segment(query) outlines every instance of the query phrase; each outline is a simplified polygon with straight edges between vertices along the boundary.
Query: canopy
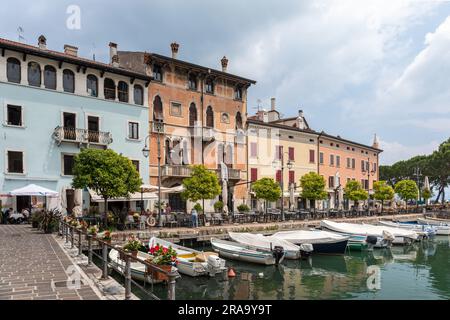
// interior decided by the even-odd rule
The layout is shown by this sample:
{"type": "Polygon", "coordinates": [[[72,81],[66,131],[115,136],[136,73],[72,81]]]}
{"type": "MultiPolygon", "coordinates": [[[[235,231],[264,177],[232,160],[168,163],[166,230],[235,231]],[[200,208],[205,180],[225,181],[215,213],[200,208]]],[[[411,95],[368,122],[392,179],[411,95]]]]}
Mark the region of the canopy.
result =
{"type": "MultiPolygon", "coordinates": [[[[152,200],[157,200],[158,198],[156,194],[155,193],[145,192],[142,194],[138,192],[136,193],[131,194],[129,198],[120,198],[108,199],[108,202],[118,202],[131,201],[152,200]]],[[[94,190],[89,189],[89,193],[91,197],[91,201],[94,202],[104,202],[104,200],[102,196],[97,194],[94,190]]]]}
{"type": "MultiPolygon", "coordinates": [[[[169,188],[161,186],[161,193],[180,193],[184,191],[184,187],[183,186],[179,186],[171,188],[169,188]]],[[[139,189],[145,193],[155,193],[159,192],[159,190],[158,186],[150,185],[142,185],[139,189]]]]}
{"type": "Polygon", "coordinates": [[[33,184],[32,184],[25,186],[25,187],[14,190],[9,193],[12,196],[58,196],[59,194],[58,192],[33,184]]]}

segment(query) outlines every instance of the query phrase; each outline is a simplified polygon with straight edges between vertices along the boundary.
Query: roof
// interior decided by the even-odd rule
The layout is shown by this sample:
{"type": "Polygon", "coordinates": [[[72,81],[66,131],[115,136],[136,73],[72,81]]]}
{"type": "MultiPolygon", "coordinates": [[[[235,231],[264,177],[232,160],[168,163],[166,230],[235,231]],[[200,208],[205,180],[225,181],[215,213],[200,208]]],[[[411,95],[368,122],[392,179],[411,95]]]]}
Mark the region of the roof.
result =
{"type": "Polygon", "coordinates": [[[381,149],[375,148],[371,146],[365,145],[360,143],[345,139],[341,138],[340,136],[336,136],[328,134],[323,131],[320,134],[320,136],[344,142],[345,143],[351,144],[364,148],[373,150],[379,152],[383,152],[383,150],[381,149]]]}
{"type": "MultiPolygon", "coordinates": [[[[165,61],[176,64],[182,65],[189,68],[197,70],[200,72],[209,73],[212,75],[220,76],[221,77],[228,78],[232,80],[245,82],[248,84],[256,84],[257,81],[246,78],[225,72],[218,70],[209,68],[185,61],[177,59],[154,53],[149,53],[150,58],[152,59],[165,61]]],[[[125,54],[126,52],[121,51],[125,54]]]]}
{"type": "Polygon", "coordinates": [[[9,50],[55,60],[61,62],[65,62],[83,67],[96,69],[133,78],[147,81],[151,81],[152,78],[144,73],[140,73],[119,67],[114,67],[108,64],[76,56],[74,56],[61,52],[46,49],[42,49],[38,47],[22,43],[0,38],[0,49],[2,49],[2,55],[4,55],[4,50],[9,50]]]}

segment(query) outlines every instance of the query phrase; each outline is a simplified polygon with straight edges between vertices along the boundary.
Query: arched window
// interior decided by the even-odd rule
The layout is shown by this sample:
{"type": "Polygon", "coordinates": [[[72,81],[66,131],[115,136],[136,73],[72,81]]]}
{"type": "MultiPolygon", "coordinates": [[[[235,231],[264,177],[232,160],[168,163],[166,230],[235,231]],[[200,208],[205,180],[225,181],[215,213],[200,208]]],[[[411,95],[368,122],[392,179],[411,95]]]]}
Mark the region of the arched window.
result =
{"type": "Polygon", "coordinates": [[[172,161],[171,160],[171,150],[170,141],[167,139],[165,142],[165,163],[166,165],[170,165],[172,161]]]}
{"type": "Polygon", "coordinates": [[[104,83],[104,93],[105,99],[114,100],[115,100],[116,96],[116,91],[115,84],[113,80],[109,78],[105,78],[104,83]]]}
{"type": "Polygon", "coordinates": [[[217,151],[218,161],[217,159],[218,163],[217,163],[219,167],[221,163],[224,162],[224,155],[225,149],[224,151],[224,146],[222,143],[218,145],[217,151]]]}
{"type": "Polygon", "coordinates": [[[87,81],[86,83],[88,96],[89,95],[93,97],[98,97],[98,80],[96,76],[91,74],[87,76],[87,81]]]}
{"type": "Polygon", "coordinates": [[[238,87],[236,87],[235,90],[235,99],[238,100],[242,100],[242,88],[238,87]]]}
{"type": "Polygon", "coordinates": [[[28,84],[32,86],[40,87],[41,85],[41,69],[39,64],[35,62],[29,62],[28,67],[28,84]]]}
{"type": "Polygon", "coordinates": [[[224,163],[228,165],[232,165],[233,163],[233,149],[232,145],[227,145],[225,149],[224,162],[224,163]]]}
{"type": "Polygon", "coordinates": [[[49,89],[56,90],[57,83],[56,74],[56,69],[52,66],[47,65],[44,69],[44,84],[45,88],[49,89]]]}
{"type": "Polygon", "coordinates": [[[188,86],[190,90],[197,90],[197,79],[195,75],[196,74],[190,74],[188,80],[188,86]]]}
{"type": "Polygon", "coordinates": [[[215,127],[214,126],[214,115],[213,110],[211,106],[210,105],[207,109],[206,114],[206,127],[211,128],[215,127]]]}
{"type": "Polygon", "coordinates": [[[196,122],[197,122],[197,109],[195,104],[193,103],[191,103],[189,110],[189,125],[190,127],[194,127],[196,122]]]}
{"type": "Polygon", "coordinates": [[[205,85],[205,89],[206,93],[213,94],[214,92],[214,84],[212,79],[208,78],[207,80],[206,78],[205,85]]]}
{"type": "Polygon", "coordinates": [[[236,129],[241,129],[243,128],[242,117],[240,112],[237,112],[236,117],[236,129]]]}
{"type": "Polygon", "coordinates": [[[128,85],[127,83],[123,81],[119,81],[118,86],[118,97],[119,101],[128,103],[129,101],[129,90],[128,85]]]}
{"type": "Polygon", "coordinates": [[[144,104],[143,87],[139,85],[135,85],[134,88],[134,103],[138,105],[142,105],[144,104]]]}
{"type": "Polygon", "coordinates": [[[156,96],[153,103],[153,117],[154,121],[163,121],[163,110],[161,98],[158,96],[156,96]]]}
{"type": "Polygon", "coordinates": [[[161,66],[157,65],[153,65],[153,76],[154,80],[162,82],[163,78],[163,75],[161,66]]]}
{"type": "Polygon", "coordinates": [[[8,58],[7,61],[7,78],[8,82],[19,83],[21,82],[21,64],[19,60],[15,58],[8,58]]]}
{"type": "Polygon", "coordinates": [[[74,73],[70,70],[66,69],[63,72],[63,88],[65,92],[74,93],[75,91],[75,77],[74,73]]]}

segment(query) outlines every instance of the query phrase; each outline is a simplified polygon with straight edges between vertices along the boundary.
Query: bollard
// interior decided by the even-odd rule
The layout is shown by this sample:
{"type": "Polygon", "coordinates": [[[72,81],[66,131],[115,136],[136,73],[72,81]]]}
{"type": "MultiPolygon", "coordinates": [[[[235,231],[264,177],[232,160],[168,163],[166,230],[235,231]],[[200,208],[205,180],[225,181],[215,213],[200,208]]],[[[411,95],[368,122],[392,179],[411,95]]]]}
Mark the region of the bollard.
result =
{"type": "Polygon", "coordinates": [[[82,254],[82,237],[81,230],[78,230],[78,255],[81,256],[82,254]]]}
{"type": "Polygon", "coordinates": [[[131,296],[131,267],[130,258],[127,254],[126,258],[125,275],[125,300],[130,300],[131,296]]]}
{"type": "Polygon", "coordinates": [[[168,276],[169,280],[168,281],[168,300],[175,300],[175,296],[176,280],[176,274],[175,274],[171,272],[168,276]]]}
{"type": "Polygon", "coordinates": [[[74,247],[74,229],[72,226],[71,231],[71,249],[75,248],[74,247]]]}
{"type": "Polygon", "coordinates": [[[69,242],[68,237],[68,227],[69,226],[65,225],[65,229],[66,243],[68,243],[69,242]]]}
{"type": "Polygon", "coordinates": [[[104,242],[102,245],[103,269],[102,272],[102,279],[106,280],[107,278],[108,280],[108,248],[106,244],[104,242]]]}
{"type": "Polygon", "coordinates": [[[88,266],[91,266],[92,264],[92,237],[89,233],[88,238],[88,266]]]}

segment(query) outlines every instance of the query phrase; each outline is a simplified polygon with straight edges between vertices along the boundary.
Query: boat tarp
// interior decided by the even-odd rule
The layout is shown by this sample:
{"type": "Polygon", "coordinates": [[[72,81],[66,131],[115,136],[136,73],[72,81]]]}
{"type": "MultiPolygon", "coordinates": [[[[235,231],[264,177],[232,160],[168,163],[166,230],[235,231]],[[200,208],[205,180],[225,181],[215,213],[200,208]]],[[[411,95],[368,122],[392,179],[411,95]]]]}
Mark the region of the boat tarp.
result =
{"type": "Polygon", "coordinates": [[[347,240],[350,238],[345,236],[330,232],[319,230],[297,230],[295,231],[286,231],[275,233],[272,237],[285,240],[296,244],[300,244],[307,243],[312,244],[333,243],[347,240]]]}
{"type": "Polygon", "coordinates": [[[276,246],[284,247],[282,248],[286,251],[299,251],[300,247],[296,245],[285,240],[272,237],[267,237],[260,234],[244,233],[237,233],[229,232],[230,238],[239,243],[267,250],[271,250],[276,246]]]}
{"type": "Polygon", "coordinates": [[[415,232],[410,230],[393,227],[383,226],[378,226],[366,224],[356,224],[340,222],[340,223],[327,220],[322,220],[320,225],[331,230],[342,233],[350,234],[367,235],[379,237],[384,237],[383,232],[387,232],[391,234],[395,237],[402,237],[414,239],[418,239],[419,235],[415,232]]]}
{"type": "Polygon", "coordinates": [[[419,218],[417,221],[422,224],[426,224],[436,226],[450,226],[450,223],[444,222],[446,221],[435,220],[423,218],[419,218]]]}

